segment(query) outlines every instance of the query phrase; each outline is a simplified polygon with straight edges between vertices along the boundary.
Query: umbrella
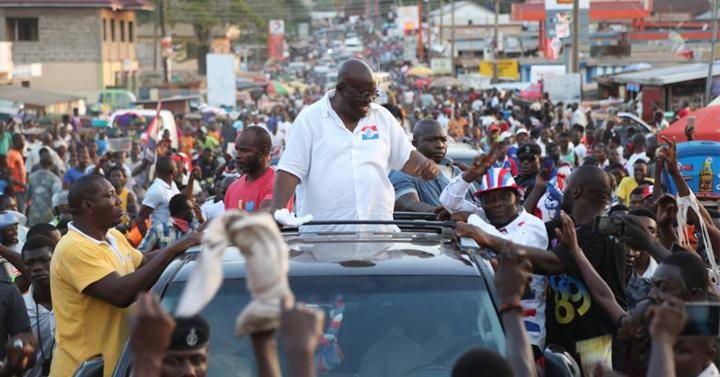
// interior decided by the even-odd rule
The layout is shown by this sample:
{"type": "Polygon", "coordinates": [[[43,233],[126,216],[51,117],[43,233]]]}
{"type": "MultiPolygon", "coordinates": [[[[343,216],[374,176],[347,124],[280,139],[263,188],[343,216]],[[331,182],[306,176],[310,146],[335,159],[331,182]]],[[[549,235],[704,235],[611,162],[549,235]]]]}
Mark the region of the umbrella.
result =
{"type": "Polygon", "coordinates": [[[674,137],[678,141],[686,141],[685,130],[689,117],[694,116],[696,120],[695,125],[694,140],[701,140],[720,141],[720,106],[711,106],[697,110],[686,116],[674,122],[666,129],[660,132],[660,135],[667,136],[671,141],[674,137]]]}
{"type": "Polygon", "coordinates": [[[432,75],[432,70],[429,68],[425,66],[417,66],[409,69],[406,73],[407,76],[419,76],[423,77],[432,75]]]}
{"type": "Polygon", "coordinates": [[[440,77],[433,80],[429,85],[430,88],[436,88],[457,87],[461,87],[465,85],[464,83],[452,77],[447,76],[445,77],[440,77]]]}
{"type": "Polygon", "coordinates": [[[146,121],[143,116],[136,112],[126,112],[115,117],[114,122],[116,126],[122,128],[132,126],[141,126],[141,127],[146,125],[146,121]]]}
{"type": "Polygon", "coordinates": [[[267,89],[267,93],[270,94],[275,94],[282,95],[291,94],[292,90],[292,89],[281,82],[276,80],[273,80],[268,84],[267,89]]]}

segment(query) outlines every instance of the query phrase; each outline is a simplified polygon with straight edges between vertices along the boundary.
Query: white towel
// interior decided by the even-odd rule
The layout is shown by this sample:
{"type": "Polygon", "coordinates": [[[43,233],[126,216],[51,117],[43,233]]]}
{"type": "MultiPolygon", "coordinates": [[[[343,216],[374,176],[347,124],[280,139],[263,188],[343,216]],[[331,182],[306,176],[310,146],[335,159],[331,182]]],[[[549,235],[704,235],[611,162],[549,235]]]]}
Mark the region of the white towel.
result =
{"type": "Polygon", "coordinates": [[[265,213],[249,214],[239,211],[230,211],[212,220],[203,237],[203,245],[204,249],[182,296],[176,312],[177,316],[191,316],[202,310],[216,293],[222,282],[222,268],[221,259],[224,252],[231,246],[236,246],[246,259],[246,281],[253,300],[243,310],[236,321],[236,332],[239,337],[249,333],[271,330],[279,327],[280,301],[284,296],[291,294],[287,278],[289,249],[271,215],[265,213]]]}

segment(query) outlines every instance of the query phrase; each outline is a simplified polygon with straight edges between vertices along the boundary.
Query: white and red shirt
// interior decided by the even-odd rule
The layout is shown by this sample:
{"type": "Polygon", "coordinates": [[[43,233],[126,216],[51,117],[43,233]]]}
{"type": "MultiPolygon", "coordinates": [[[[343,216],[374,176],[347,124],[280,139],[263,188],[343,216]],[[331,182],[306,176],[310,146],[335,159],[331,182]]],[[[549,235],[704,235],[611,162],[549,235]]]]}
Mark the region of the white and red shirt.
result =
{"type": "MultiPolygon", "coordinates": [[[[440,197],[440,202],[450,213],[469,212],[474,213],[468,219],[468,223],[478,227],[485,232],[518,244],[546,250],[549,243],[546,228],[542,220],[521,208],[517,217],[511,222],[503,227],[497,228],[489,223],[481,207],[465,199],[465,194],[471,185],[462,178],[461,174],[450,181],[443,191],[440,197]]],[[[546,276],[533,274],[530,289],[524,295],[529,298],[521,301],[524,311],[523,315],[524,323],[532,344],[544,349],[546,333],[545,326],[545,299],[547,280],[546,276]]]]}
{"type": "MultiPolygon", "coordinates": [[[[299,178],[300,182],[296,191],[297,215],[302,216],[311,214],[315,220],[392,220],[395,196],[393,187],[388,177],[389,170],[401,170],[409,159],[413,147],[400,125],[387,109],[372,102],[369,114],[360,120],[353,131],[348,130],[329,103],[334,91],[330,91],[320,100],[302,110],[290,128],[285,150],[278,164],[278,170],[283,170],[299,178]]],[[[336,226],[331,230],[358,230],[356,226],[336,226]]]]}

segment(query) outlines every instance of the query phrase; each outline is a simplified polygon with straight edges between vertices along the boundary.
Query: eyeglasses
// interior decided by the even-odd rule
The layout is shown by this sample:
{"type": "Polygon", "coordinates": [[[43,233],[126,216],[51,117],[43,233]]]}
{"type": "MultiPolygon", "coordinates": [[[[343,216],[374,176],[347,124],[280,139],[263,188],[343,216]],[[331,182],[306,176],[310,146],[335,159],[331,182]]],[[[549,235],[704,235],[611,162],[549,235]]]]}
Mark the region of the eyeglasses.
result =
{"type": "Polygon", "coordinates": [[[344,83],[340,83],[342,84],[342,89],[352,96],[359,97],[363,99],[367,99],[371,101],[375,100],[379,95],[379,91],[377,87],[372,88],[374,89],[363,91],[359,91],[348,85],[344,83]]]}

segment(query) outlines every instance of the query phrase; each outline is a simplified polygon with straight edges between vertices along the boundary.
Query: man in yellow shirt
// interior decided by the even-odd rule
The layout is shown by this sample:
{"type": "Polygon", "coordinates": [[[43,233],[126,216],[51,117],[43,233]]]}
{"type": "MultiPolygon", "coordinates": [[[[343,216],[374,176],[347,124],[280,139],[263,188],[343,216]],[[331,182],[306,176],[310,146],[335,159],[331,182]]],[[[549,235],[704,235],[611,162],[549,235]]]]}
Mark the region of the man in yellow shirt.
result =
{"type": "Polygon", "coordinates": [[[633,164],[633,170],[634,176],[629,176],[622,179],[618,186],[615,194],[618,198],[620,202],[628,206],[630,205],[630,197],[633,190],[642,184],[654,184],[654,179],[647,177],[647,164],[645,160],[639,159],[633,164]]]}
{"type": "Polygon", "coordinates": [[[56,345],[50,373],[54,377],[70,377],[83,361],[101,354],[104,360],[104,376],[111,376],[128,335],[126,319],[128,307],[133,303],[138,293],[149,289],[169,263],[189,247],[199,243],[199,233],[193,233],[169,247],[144,255],[132,247],[121,233],[113,228],[119,223],[123,216],[120,199],[109,181],[98,175],[86,175],[73,183],[68,196],[69,205],[74,216],[73,222],[68,225],[68,232],[57,245],[50,265],[51,291],[56,321],[56,345]]]}

